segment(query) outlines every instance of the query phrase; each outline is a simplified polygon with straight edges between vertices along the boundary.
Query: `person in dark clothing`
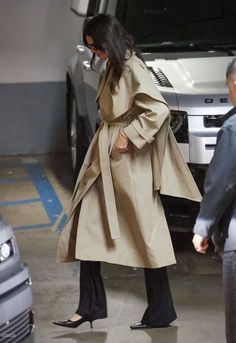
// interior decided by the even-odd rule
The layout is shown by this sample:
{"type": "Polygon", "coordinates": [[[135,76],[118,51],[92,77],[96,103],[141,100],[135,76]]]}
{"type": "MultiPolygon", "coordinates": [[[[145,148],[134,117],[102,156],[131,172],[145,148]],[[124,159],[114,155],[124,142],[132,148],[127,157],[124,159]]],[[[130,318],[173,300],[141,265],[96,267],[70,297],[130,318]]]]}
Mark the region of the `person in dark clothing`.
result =
{"type": "Polygon", "coordinates": [[[234,107],[228,113],[222,117],[222,127],[217,136],[217,142],[213,157],[207,171],[204,187],[204,194],[194,228],[193,244],[197,252],[202,253],[206,253],[208,246],[208,241],[211,237],[215,245],[218,252],[222,255],[223,263],[223,283],[225,302],[225,314],[226,336],[227,343],[236,343],[236,58],[234,58],[227,68],[226,76],[230,99],[234,107]]]}

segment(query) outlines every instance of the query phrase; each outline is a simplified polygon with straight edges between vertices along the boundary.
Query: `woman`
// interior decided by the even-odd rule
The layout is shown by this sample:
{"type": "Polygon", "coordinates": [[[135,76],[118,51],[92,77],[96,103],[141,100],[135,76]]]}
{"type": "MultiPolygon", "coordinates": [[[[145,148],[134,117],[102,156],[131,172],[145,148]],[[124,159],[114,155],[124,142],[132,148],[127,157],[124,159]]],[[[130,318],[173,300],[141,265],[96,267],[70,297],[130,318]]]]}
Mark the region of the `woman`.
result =
{"type": "Polygon", "coordinates": [[[103,121],[91,143],[79,175],[72,198],[72,203],[67,222],[59,240],[58,257],[59,261],[73,261],[78,258],[81,262],[80,287],[80,302],[77,311],[69,320],[54,322],[54,324],[67,327],[76,327],[84,322],[107,317],[105,290],[100,274],[100,261],[136,267],[144,267],[148,306],[140,322],[131,326],[132,329],[167,326],[176,319],[176,315],[169,287],[166,266],[176,263],[163,209],[158,192],[199,201],[200,194],[181,155],[169,126],[169,109],[156,87],[132,39],[118,21],[110,15],[99,14],[88,22],[85,26],[83,34],[84,43],[93,53],[92,65],[95,56],[107,61],[107,68],[100,82],[97,99],[103,121]]]}

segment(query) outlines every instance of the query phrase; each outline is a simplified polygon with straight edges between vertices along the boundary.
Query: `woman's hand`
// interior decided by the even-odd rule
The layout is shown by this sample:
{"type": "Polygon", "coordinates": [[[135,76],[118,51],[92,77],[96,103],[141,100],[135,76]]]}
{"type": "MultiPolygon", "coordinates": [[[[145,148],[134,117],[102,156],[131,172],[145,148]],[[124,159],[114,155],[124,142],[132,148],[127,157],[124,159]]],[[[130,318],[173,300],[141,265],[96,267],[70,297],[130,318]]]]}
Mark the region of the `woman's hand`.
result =
{"type": "Polygon", "coordinates": [[[125,133],[121,131],[118,135],[116,143],[116,149],[117,149],[119,153],[126,153],[128,150],[128,146],[129,142],[128,138],[125,134],[125,133]]]}

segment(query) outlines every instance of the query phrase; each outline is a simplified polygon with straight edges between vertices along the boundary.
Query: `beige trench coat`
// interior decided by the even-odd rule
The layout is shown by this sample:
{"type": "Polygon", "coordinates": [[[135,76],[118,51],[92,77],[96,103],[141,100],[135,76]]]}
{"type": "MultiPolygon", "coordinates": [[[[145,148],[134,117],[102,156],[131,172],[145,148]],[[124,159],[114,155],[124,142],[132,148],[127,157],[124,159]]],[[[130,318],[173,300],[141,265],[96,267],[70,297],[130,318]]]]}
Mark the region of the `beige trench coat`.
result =
{"type": "Polygon", "coordinates": [[[200,201],[201,197],[189,170],[183,159],[169,125],[169,109],[152,80],[144,63],[133,54],[125,63],[124,69],[115,94],[110,94],[109,83],[113,69],[109,66],[100,83],[97,96],[103,121],[91,143],[79,175],[72,198],[67,222],[59,238],[58,251],[58,260],[68,262],[77,259],[84,260],[103,261],[130,266],[138,267],[157,268],[175,263],[175,257],[162,205],[159,197],[159,193],[200,201]],[[115,147],[117,136],[122,129],[129,138],[129,151],[124,154],[119,154],[115,147]]]}

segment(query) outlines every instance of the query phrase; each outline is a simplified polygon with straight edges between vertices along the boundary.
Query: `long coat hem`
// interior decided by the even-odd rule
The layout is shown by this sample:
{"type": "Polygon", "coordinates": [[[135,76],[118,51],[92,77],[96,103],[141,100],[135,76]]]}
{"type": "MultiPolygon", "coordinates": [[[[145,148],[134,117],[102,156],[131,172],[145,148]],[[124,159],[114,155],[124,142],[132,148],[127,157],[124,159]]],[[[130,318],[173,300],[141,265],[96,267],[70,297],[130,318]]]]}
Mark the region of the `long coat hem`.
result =
{"type": "Polygon", "coordinates": [[[122,261],[122,259],[121,258],[118,263],[117,259],[112,260],[110,257],[109,259],[103,256],[103,257],[96,254],[96,260],[92,255],[89,259],[86,255],[86,259],[83,258],[78,255],[77,258],[80,261],[96,261],[114,264],[119,265],[136,268],[148,268],[153,269],[165,267],[176,264],[176,260],[165,261],[165,263],[161,263],[151,264],[150,265],[145,263],[141,264],[142,263],[136,264],[138,263],[127,262],[127,260],[122,261]]]}

